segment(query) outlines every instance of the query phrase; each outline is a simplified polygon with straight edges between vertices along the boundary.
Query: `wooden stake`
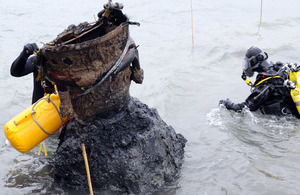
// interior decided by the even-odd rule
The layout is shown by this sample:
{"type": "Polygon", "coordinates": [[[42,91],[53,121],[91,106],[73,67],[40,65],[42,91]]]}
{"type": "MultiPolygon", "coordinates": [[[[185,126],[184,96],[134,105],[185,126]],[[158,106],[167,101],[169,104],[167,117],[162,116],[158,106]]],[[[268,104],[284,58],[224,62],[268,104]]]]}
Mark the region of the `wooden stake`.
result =
{"type": "Polygon", "coordinates": [[[85,148],[85,146],[86,145],[82,144],[82,148],[85,164],[87,174],[88,182],[90,193],[90,195],[93,195],[92,183],[91,182],[90,174],[88,162],[87,156],[85,148]]]}
{"type": "Polygon", "coordinates": [[[192,32],[192,46],[194,49],[194,40],[193,27],[193,13],[192,4],[192,0],[191,1],[191,18],[192,32]]]}
{"type": "Polygon", "coordinates": [[[261,0],[261,6],[260,19],[260,26],[262,22],[262,12],[263,0],[261,0]]]}

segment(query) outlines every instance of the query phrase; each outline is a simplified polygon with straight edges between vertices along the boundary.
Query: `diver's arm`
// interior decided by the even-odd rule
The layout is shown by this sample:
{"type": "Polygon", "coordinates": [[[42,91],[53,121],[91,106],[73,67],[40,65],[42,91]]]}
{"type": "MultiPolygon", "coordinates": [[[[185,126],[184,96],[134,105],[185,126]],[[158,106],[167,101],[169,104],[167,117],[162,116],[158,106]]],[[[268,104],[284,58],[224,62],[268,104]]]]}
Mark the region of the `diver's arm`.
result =
{"type": "Polygon", "coordinates": [[[34,72],[34,68],[33,61],[35,57],[34,56],[29,58],[30,59],[25,58],[21,55],[12,63],[10,71],[11,75],[15,77],[21,77],[30,73],[34,72]]]}
{"type": "Polygon", "coordinates": [[[222,100],[218,103],[224,105],[228,110],[232,110],[236,112],[240,112],[242,111],[244,107],[248,107],[250,110],[251,111],[255,111],[257,110],[264,104],[271,93],[273,86],[269,85],[265,86],[260,86],[255,88],[254,90],[248,97],[245,101],[246,102],[238,103],[236,104],[231,102],[229,99],[225,100],[222,100]]]}
{"type": "Polygon", "coordinates": [[[28,74],[34,72],[35,68],[33,64],[33,62],[35,58],[35,56],[29,58],[29,56],[33,54],[33,52],[37,51],[38,50],[38,46],[34,43],[30,44],[26,44],[23,49],[23,50],[14,62],[12,63],[10,71],[11,75],[16,77],[20,77],[28,74]]]}
{"type": "Polygon", "coordinates": [[[238,103],[236,104],[231,102],[231,100],[227,99],[225,100],[221,100],[219,101],[219,105],[224,105],[228,110],[232,110],[236,112],[241,112],[246,105],[246,102],[238,103]]]}

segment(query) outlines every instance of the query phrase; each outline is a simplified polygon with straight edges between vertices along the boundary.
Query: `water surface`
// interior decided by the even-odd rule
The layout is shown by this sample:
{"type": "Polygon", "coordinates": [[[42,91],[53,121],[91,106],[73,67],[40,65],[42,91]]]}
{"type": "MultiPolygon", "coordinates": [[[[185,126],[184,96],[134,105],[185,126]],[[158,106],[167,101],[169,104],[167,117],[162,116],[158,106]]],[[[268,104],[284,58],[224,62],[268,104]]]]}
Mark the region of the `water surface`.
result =
{"type": "MultiPolygon", "coordinates": [[[[193,20],[194,48],[192,45],[191,2],[180,0],[175,1],[123,0],[124,10],[132,21],[141,22],[141,27],[131,26],[129,31],[139,48],[141,66],[145,72],[145,79],[142,85],[131,84],[131,95],[152,107],[157,108],[162,118],[178,132],[184,135],[188,140],[186,147],[185,160],[179,179],[168,189],[164,190],[161,194],[298,194],[300,177],[299,123],[297,119],[290,117],[279,118],[248,112],[242,114],[234,113],[218,107],[218,101],[229,97],[235,102],[242,102],[250,93],[249,88],[241,79],[242,60],[247,49],[252,46],[258,46],[268,53],[270,61],[295,62],[300,63],[300,19],[299,4],[297,0],[284,1],[276,0],[264,0],[262,22],[259,26],[260,14],[260,1],[221,0],[211,1],[205,0],[193,1],[193,20]]],[[[70,24],[78,24],[85,21],[91,22],[106,1],[85,0],[43,1],[0,0],[0,80],[0,90],[0,123],[2,127],[10,119],[30,105],[32,89],[32,75],[20,78],[11,77],[9,73],[11,63],[19,54],[26,43],[36,42],[40,47],[52,40],[70,24]]],[[[37,155],[38,147],[27,154],[21,154],[5,143],[4,131],[0,134],[0,179],[0,184],[3,194],[71,194],[50,184],[54,181],[50,175],[52,168],[49,163],[54,155],[58,140],[55,136],[45,141],[48,151],[48,157],[37,155]]]]}

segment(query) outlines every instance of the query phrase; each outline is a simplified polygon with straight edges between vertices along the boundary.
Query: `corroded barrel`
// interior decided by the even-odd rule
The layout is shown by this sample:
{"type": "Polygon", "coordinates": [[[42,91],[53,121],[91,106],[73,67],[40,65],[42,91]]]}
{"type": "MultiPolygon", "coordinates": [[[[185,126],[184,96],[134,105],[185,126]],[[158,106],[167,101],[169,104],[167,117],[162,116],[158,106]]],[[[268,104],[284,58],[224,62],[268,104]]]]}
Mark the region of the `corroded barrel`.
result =
{"type": "Polygon", "coordinates": [[[71,102],[71,106],[80,119],[89,119],[96,115],[106,115],[112,111],[119,110],[127,104],[129,99],[129,89],[131,81],[132,73],[133,68],[127,65],[120,71],[116,74],[108,75],[110,70],[121,60],[136,50],[135,44],[129,35],[129,27],[127,22],[122,22],[116,25],[108,21],[104,22],[102,21],[92,25],[83,22],[77,26],[74,25],[63,32],[52,42],[47,44],[41,49],[39,61],[41,65],[41,70],[47,79],[55,83],[59,86],[66,86],[69,95],[71,99],[67,101],[62,100],[62,107],[66,107],[63,102],[71,102]],[[81,33],[74,33],[79,30],[81,33]],[[89,91],[89,93],[84,92],[89,91]]]}
{"type": "MultiPolygon", "coordinates": [[[[95,34],[95,31],[106,31],[107,29],[99,27],[81,37],[67,44],[47,44],[41,49],[41,53],[46,60],[47,72],[47,77],[51,80],[57,83],[69,86],[76,86],[86,88],[93,84],[114,65],[121,55],[129,38],[129,31],[128,24],[118,26],[106,34],[103,35],[90,40],[86,40],[89,34],[95,34]],[[81,40],[85,40],[82,43],[81,40]],[[76,41],[81,41],[77,43],[76,41]]],[[[102,32],[98,32],[100,36],[102,32]]]]}

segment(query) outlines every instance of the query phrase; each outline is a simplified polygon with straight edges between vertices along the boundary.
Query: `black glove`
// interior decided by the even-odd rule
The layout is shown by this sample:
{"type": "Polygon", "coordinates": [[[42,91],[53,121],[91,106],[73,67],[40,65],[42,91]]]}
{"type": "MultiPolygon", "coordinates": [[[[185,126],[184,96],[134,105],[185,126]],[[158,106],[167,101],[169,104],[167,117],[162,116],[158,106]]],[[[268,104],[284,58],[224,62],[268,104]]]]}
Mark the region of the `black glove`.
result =
{"type": "Polygon", "coordinates": [[[219,101],[219,105],[221,105],[221,104],[225,106],[227,109],[231,107],[233,103],[232,103],[230,99],[227,98],[226,100],[221,100],[219,101]]]}
{"type": "Polygon", "coordinates": [[[23,57],[27,57],[27,58],[35,52],[37,52],[39,48],[38,47],[36,43],[28,43],[30,44],[26,44],[24,47],[22,52],[21,53],[23,57]]]}
{"type": "Polygon", "coordinates": [[[242,79],[245,80],[247,79],[247,76],[245,72],[243,71],[242,75],[241,76],[242,79]]]}

